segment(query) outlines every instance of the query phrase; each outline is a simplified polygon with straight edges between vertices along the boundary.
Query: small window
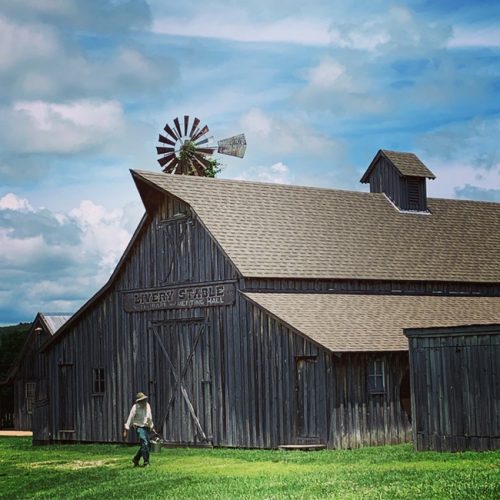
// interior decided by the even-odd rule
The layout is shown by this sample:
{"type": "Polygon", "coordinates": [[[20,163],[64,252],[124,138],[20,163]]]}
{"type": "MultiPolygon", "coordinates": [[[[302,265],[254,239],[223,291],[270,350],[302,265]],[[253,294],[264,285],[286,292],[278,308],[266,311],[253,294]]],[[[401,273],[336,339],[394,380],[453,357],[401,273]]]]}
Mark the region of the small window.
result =
{"type": "Polygon", "coordinates": [[[419,181],[415,179],[407,179],[408,196],[408,200],[409,208],[417,211],[420,207],[420,194],[419,181]]]}
{"type": "Polygon", "coordinates": [[[33,402],[35,398],[36,383],[34,382],[29,382],[25,383],[25,391],[26,409],[28,414],[32,414],[33,402]]]}
{"type": "Polygon", "coordinates": [[[93,372],[94,374],[94,394],[103,394],[105,391],[105,382],[104,369],[102,368],[94,368],[93,372]]]}
{"type": "Polygon", "coordinates": [[[368,369],[368,391],[371,393],[385,393],[385,370],[384,361],[380,360],[374,360],[369,362],[368,369]]]}

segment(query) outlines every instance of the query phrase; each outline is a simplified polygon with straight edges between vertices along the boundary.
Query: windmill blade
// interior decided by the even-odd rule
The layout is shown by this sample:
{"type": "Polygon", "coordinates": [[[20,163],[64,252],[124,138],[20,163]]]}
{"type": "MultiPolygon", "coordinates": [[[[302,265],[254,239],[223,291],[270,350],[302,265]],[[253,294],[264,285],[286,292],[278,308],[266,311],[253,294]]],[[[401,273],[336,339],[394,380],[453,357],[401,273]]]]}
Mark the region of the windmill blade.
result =
{"type": "Polygon", "coordinates": [[[195,156],[194,160],[192,163],[192,168],[194,171],[198,176],[202,176],[204,175],[205,167],[203,163],[201,162],[199,158],[195,156]]]}
{"type": "Polygon", "coordinates": [[[172,137],[176,140],[180,137],[172,130],[168,124],[166,124],[164,128],[165,133],[166,132],[172,137]]]}
{"type": "Polygon", "coordinates": [[[175,150],[175,148],[161,147],[157,147],[157,154],[164,154],[172,152],[176,151],[175,150]]]}
{"type": "Polygon", "coordinates": [[[175,154],[171,153],[157,160],[159,164],[163,167],[170,161],[174,158],[175,158],[175,154]]]}
{"type": "Polygon", "coordinates": [[[213,140],[213,136],[211,136],[204,139],[200,140],[199,140],[195,142],[193,141],[196,146],[201,146],[199,145],[205,144],[213,140]]]}
{"type": "Polygon", "coordinates": [[[179,135],[179,137],[182,137],[182,134],[180,126],[179,119],[176,117],[174,120],[174,124],[177,131],[179,135]]]}
{"type": "Polygon", "coordinates": [[[192,127],[189,133],[189,136],[192,137],[194,136],[195,131],[199,125],[200,121],[196,116],[195,118],[192,127]]]}
{"type": "Polygon", "coordinates": [[[221,154],[233,156],[243,158],[246,150],[246,140],[244,134],[240,134],[235,136],[218,141],[218,145],[217,152],[221,154]]]}
{"type": "Polygon", "coordinates": [[[205,167],[209,167],[211,164],[206,158],[204,154],[199,152],[199,150],[194,154],[195,159],[205,167]]]}
{"type": "Polygon", "coordinates": [[[160,134],[159,137],[158,141],[162,143],[167,144],[174,146],[175,146],[175,142],[172,141],[165,137],[160,134]]]}
{"type": "Polygon", "coordinates": [[[184,136],[187,136],[188,125],[189,121],[189,117],[188,115],[184,115],[184,136]]]}
{"type": "Polygon", "coordinates": [[[176,171],[176,174],[188,175],[190,171],[191,167],[191,160],[186,160],[188,161],[179,161],[179,165],[176,171]]]}
{"type": "Polygon", "coordinates": [[[196,148],[196,151],[202,153],[212,155],[215,151],[216,148],[196,148]]]}
{"type": "Polygon", "coordinates": [[[193,136],[191,140],[194,142],[195,141],[210,131],[207,125],[204,126],[204,127],[193,136]]]}
{"type": "MultiPolygon", "coordinates": [[[[168,173],[174,173],[175,168],[178,164],[179,162],[177,158],[175,156],[165,167],[163,170],[163,172],[168,173]]],[[[176,170],[175,173],[177,173],[176,170]]]]}

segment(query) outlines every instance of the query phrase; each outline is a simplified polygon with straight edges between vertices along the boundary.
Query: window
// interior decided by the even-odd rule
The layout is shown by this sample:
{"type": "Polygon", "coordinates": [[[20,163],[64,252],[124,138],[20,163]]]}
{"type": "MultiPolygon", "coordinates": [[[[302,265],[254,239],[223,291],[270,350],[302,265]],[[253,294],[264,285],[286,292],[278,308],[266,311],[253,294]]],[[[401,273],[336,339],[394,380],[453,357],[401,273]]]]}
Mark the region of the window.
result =
{"type": "Polygon", "coordinates": [[[368,391],[371,393],[385,393],[385,372],[384,361],[380,360],[374,360],[369,362],[368,369],[368,391]]]}
{"type": "Polygon", "coordinates": [[[409,209],[418,210],[420,207],[420,194],[419,181],[416,179],[407,179],[408,197],[408,201],[409,209]]]}
{"type": "Polygon", "coordinates": [[[105,382],[104,369],[102,368],[94,368],[93,372],[94,374],[94,394],[103,394],[105,390],[105,382]]]}
{"type": "Polygon", "coordinates": [[[35,398],[36,383],[34,382],[29,382],[25,383],[25,391],[26,409],[28,414],[32,413],[33,402],[35,398]]]}

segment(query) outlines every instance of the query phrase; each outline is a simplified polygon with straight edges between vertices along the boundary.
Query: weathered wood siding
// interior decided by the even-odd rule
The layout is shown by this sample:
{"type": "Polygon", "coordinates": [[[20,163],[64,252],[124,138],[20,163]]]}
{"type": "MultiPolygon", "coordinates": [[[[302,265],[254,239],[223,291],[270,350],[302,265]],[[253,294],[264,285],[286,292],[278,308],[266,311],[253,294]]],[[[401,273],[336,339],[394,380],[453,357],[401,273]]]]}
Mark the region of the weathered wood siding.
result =
{"type": "Polygon", "coordinates": [[[375,193],[385,193],[394,203],[398,207],[403,210],[427,211],[426,194],[426,185],[425,178],[421,177],[413,177],[401,176],[391,163],[390,161],[385,158],[381,157],[372,171],[370,178],[370,192],[375,193]],[[409,188],[410,182],[416,191],[413,193],[416,198],[414,200],[410,193],[409,188]]]}
{"type": "Polygon", "coordinates": [[[197,218],[190,213],[187,204],[167,197],[150,217],[111,286],[49,350],[51,400],[49,420],[51,438],[60,441],[120,441],[124,423],[136,392],[143,391],[149,394],[156,427],[166,441],[176,444],[273,448],[281,444],[320,442],[334,448],[402,442],[408,439],[409,424],[399,402],[399,384],[408,363],[406,353],[335,355],[285,326],[245,299],[238,291],[245,283],[197,218]],[[233,283],[237,290],[234,303],[219,306],[125,312],[122,295],[133,290],[140,292],[160,287],[214,283],[233,283]],[[388,368],[386,392],[375,397],[366,390],[366,366],[373,357],[385,360],[388,368]],[[94,394],[93,371],[96,367],[105,369],[105,390],[103,394],[94,394]]]}
{"type": "MultiPolygon", "coordinates": [[[[158,409],[163,408],[159,400],[169,396],[159,392],[169,375],[165,372],[164,381],[155,368],[154,360],[161,354],[153,332],[153,324],[175,320],[205,317],[205,309],[162,310],[127,313],[123,310],[122,292],[181,284],[216,282],[237,279],[234,269],[196,218],[192,217],[187,206],[178,200],[167,198],[145,226],[111,288],[93,305],[49,351],[50,361],[51,396],[58,399],[64,391],[60,384],[62,366],[73,366],[75,397],[63,411],[72,414],[66,421],[74,420],[74,429],[61,429],[61,415],[57,404],[51,404],[51,438],[58,440],[99,441],[122,441],[121,432],[135,393],[141,390],[150,394],[156,420],[162,418],[158,409]],[[105,394],[95,394],[93,390],[93,368],[105,368],[105,394]]],[[[220,373],[213,381],[214,407],[219,411],[223,395],[222,378],[220,373]]],[[[220,349],[215,333],[220,329],[216,322],[211,328],[212,342],[212,353],[220,349]]],[[[211,311],[211,317],[220,317],[220,321],[227,321],[223,312],[211,311]]],[[[230,306],[222,306],[223,311],[230,306]]]]}
{"type": "Polygon", "coordinates": [[[239,366],[242,374],[236,373],[234,384],[236,395],[234,411],[239,412],[236,421],[244,423],[246,427],[236,429],[236,435],[248,437],[240,446],[255,446],[273,448],[281,444],[323,443],[332,448],[353,448],[362,446],[405,442],[411,439],[411,424],[400,403],[400,383],[408,367],[408,353],[347,353],[335,355],[288,328],[254,305],[246,303],[245,322],[240,334],[244,336],[238,341],[240,350],[236,359],[241,359],[239,366]],[[386,391],[382,394],[370,394],[367,388],[367,368],[369,360],[384,360],[386,368],[386,391]],[[237,387],[244,387],[244,392],[240,396],[237,387]],[[243,404],[239,403],[238,396],[243,399],[243,404]]]}
{"type": "Polygon", "coordinates": [[[39,352],[41,345],[48,340],[49,336],[47,332],[43,331],[39,334],[34,332],[33,327],[27,340],[27,344],[24,348],[24,355],[20,363],[14,382],[14,427],[19,430],[32,430],[32,416],[35,406],[42,404],[47,401],[47,364],[46,355],[39,352]],[[34,397],[30,408],[28,408],[28,402],[26,396],[26,383],[34,383],[34,397]]]}
{"type": "Polygon", "coordinates": [[[412,380],[412,403],[414,415],[414,444],[417,450],[454,451],[500,449],[500,326],[488,327],[448,328],[436,333],[436,329],[420,330],[420,335],[410,334],[410,360],[412,380]]]}

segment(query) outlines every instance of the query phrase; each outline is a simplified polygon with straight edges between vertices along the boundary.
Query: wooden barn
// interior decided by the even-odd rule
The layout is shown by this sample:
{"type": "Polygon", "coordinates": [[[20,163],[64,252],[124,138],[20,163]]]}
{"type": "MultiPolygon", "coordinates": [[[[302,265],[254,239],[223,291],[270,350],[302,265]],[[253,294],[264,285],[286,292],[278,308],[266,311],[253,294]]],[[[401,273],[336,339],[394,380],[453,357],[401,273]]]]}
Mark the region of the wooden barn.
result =
{"type": "Polygon", "coordinates": [[[14,429],[19,430],[32,430],[33,414],[37,412],[37,408],[48,403],[47,384],[48,380],[47,371],[47,360],[45,355],[40,352],[41,346],[49,340],[54,334],[67,320],[71,316],[67,314],[52,314],[38,313],[33,322],[25,343],[18,357],[12,366],[2,384],[7,385],[13,385],[14,404],[14,429]]]}
{"type": "Polygon", "coordinates": [[[370,183],[370,193],[131,171],[147,212],[107,284],[64,324],[42,349],[48,360],[48,404],[42,433],[34,435],[35,442],[66,441],[118,442],[135,392],[144,390],[150,397],[156,428],[169,444],[268,448],[298,444],[345,448],[410,441],[411,417],[408,344],[402,328],[500,322],[500,204],[426,198],[426,181],[434,176],[414,154],[380,151],[361,180],[370,183]]]}
{"type": "Polygon", "coordinates": [[[500,323],[489,325],[472,325],[441,328],[405,329],[405,334],[409,339],[412,397],[414,446],[418,450],[456,451],[500,449],[500,323]]]}

